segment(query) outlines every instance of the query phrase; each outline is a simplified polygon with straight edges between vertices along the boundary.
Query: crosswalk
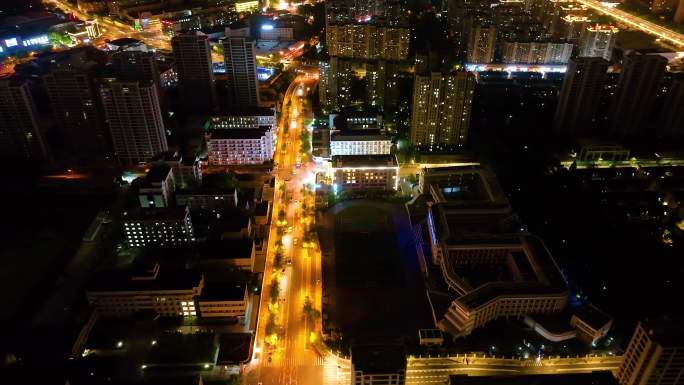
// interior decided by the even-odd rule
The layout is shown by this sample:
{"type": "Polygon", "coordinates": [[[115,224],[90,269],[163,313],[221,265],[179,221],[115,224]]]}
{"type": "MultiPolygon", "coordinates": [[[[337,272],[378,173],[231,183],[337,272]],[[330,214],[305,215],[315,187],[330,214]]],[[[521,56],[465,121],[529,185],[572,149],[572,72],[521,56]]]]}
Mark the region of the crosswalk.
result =
{"type": "Polygon", "coordinates": [[[335,361],[331,360],[324,360],[323,377],[323,385],[346,385],[350,383],[350,375],[349,368],[345,368],[339,367],[335,361]]]}
{"type": "Polygon", "coordinates": [[[319,367],[325,365],[325,358],[316,355],[313,359],[297,355],[295,356],[288,356],[280,360],[264,364],[267,366],[275,366],[273,367],[281,366],[290,367],[295,366],[299,367],[304,366],[310,366],[319,367]]]}

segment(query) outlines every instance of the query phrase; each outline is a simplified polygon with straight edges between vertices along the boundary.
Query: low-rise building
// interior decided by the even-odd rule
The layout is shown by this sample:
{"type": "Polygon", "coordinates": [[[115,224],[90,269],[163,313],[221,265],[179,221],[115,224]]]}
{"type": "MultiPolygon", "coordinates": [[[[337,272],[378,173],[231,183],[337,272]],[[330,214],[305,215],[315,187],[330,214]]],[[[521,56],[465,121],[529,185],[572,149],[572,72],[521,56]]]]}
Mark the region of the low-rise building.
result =
{"type": "Polygon", "coordinates": [[[351,347],[351,366],[352,384],[359,385],[387,384],[388,385],[404,385],[405,381],[407,361],[406,353],[404,347],[399,345],[362,345],[351,347]]]}
{"type": "Polygon", "coordinates": [[[567,302],[567,287],[565,281],[548,249],[540,239],[525,233],[514,214],[494,174],[486,168],[481,166],[426,169],[421,173],[419,190],[429,197],[426,225],[433,264],[439,266],[437,270],[449,292],[428,291],[436,324],[441,329],[453,335],[465,335],[495,319],[502,317],[524,318],[528,314],[541,314],[558,312],[564,309],[567,302]],[[499,271],[495,276],[488,273],[493,270],[499,271]],[[449,298],[445,305],[443,298],[449,298]]]}
{"type": "Polygon", "coordinates": [[[342,155],[367,155],[390,154],[392,143],[389,137],[381,134],[379,130],[352,130],[333,133],[330,140],[330,152],[331,156],[342,155]]]}
{"type": "Polygon", "coordinates": [[[148,172],[139,188],[138,198],[139,204],[141,208],[164,208],[174,206],[175,179],[171,168],[164,164],[160,164],[152,167],[148,172]]]}
{"type": "Polygon", "coordinates": [[[382,155],[338,155],[332,157],[331,171],[331,175],[335,188],[343,190],[396,190],[398,185],[398,165],[394,155],[384,154],[382,155]]]}
{"type": "Polygon", "coordinates": [[[274,150],[272,133],[269,128],[248,128],[242,129],[215,130],[206,134],[206,139],[209,164],[218,166],[231,165],[260,164],[272,160],[274,150]]]}
{"type": "Polygon", "coordinates": [[[245,284],[230,284],[218,285],[213,284],[205,286],[198,300],[199,314],[202,318],[232,318],[243,319],[246,313],[249,299],[247,287],[245,284]]]}
{"type": "Polygon", "coordinates": [[[214,240],[208,241],[200,246],[200,265],[209,269],[222,266],[226,266],[243,270],[254,271],[254,265],[256,248],[254,240],[247,238],[231,239],[214,240]]]}
{"type": "Polygon", "coordinates": [[[262,107],[244,107],[231,109],[224,115],[211,117],[207,122],[207,129],[211,131],[221,129],[270,127],[273,128],[276,126],[276,113],[274,108],[262,107]]]}
{"type": "Polygon", "coordinates": [[[588,305],[571,316],[570,325],[577,330],[577,337],[581,340],[593,344],[597,342],[601,338],[605,337],[608,333],[612,325],[612,318],[602,311],[592,305],[588,305]]]}
{"type": "Polygon", "coordinates": [[[223,189],[201,186],[198,187],[183,189],[179,189],[175,191],[176,203],[180,206],[187,206],[192,209],[199,208],[226,208],[237,207],[238,203],[238,196],[236,188],[223,189]]]}
{"type": "Polygon", "coordinates": [[[130,316],[138,312],[151,311],[163,316],[197,316],[195,302],[201,293],[204,286],[204,276],[198,271],[161,268],[159,264],[155,264],[146,268],[103,271],[95,274],[86,286],[86,292],[89,303],[96,308],[104,316],[116,317],[120,318],[130,316]]]}
{"type": "Polygon", "coordinates": [[[124,230],[126,241],[131,247],[143,247],[149,245],[167,246],[172,245],[180,245],[195,241],[194,232],[190,215],[190,211],[185,207],[177,207],[173,208],[151,208],[141,209],[124,213],[123,222],[124,230]]]}

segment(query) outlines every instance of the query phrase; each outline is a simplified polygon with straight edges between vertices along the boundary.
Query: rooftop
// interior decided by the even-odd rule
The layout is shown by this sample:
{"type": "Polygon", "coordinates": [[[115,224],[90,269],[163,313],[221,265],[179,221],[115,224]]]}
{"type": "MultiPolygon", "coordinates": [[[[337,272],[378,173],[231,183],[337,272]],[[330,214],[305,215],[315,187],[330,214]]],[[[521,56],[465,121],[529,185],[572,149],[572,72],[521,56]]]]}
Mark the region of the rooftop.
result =
{"type": "Polygon", "coordinates": [[[137,221],[181,221],[185,219],[188,212],[185,207],[174,207],[172,208],[146,208],[129,211],[124,213],[124,223],[128,222],[137,221]]]}
{"type": "Polygon", "coordinates": [[[647,319],[641,322],[641,324],[651,337],[652,339],[665,346],[676,346],[680,347],[684,346],[684,330],[681,326],[684,322],[683,318],[673,318],[662,316],[660,317],[647,319]]]}
{"type": "Polygon", "coordinates": [[[259,139],[263,138],[268,130],[268,128],[240,128],[237,129],[213,130],[207,134],[208,140],[215,139],[259,139]]]}
{"type": "Polygon", "coordinates": [[[332,157],[332,162],[333,168],[360,167],[397,167],[397,162],[394,155],[386,154],[380,155],[336,155],[332,157]]]}
{"type": "Polygon", "coordinates": [[[449,378],[451,385],[550,385],[618,385],[617,381],[610,371],[598,371],[600,372],[583,373],[543,375],[532,375],[510,376],[506,377],[482,376],[452,375],[449,378]]]}
{"type": "Polygon", "coordinates": [[[358,345],[351,348],[351,357],[353,369],[357,371],[363,371],[364,374],[377,374],[405,372],[407,363],[406,353],[404,347],[399,345],[358,345]]]}
{"type": "Polygon", "coordinates": [[[96,273],[87,284],[86,288],[88,292],[119,292],[142,291],[177,290],[190,290],[194,288],[199,287],[203,279],[203,274],[196,270],[185,270],[170,268],[159,268],[155,274],[141,275],[139,271],[131,268],[124,269],[108,270],[96,273]]]}
{"type": "Polygon", "coordinates": [[[237,301],[244,300],[245,297],[246,285],[239,283],[228,283],[224,284],[207,284],[203,289],[199,299],[201,301],[237,301]]]}
{"type": "Polygon", "coordinates": [[[149,355],[145,361],[145,365],[170,366],[181,366],[211,364],[215,364],[217,359],[218,351],[218,347],[214,333],[204,333],[186,334],[174,332],[168,332],[159,336],[149,355]]]}
{"type": "Polygon", "coordinates": [[[249,333],[231,333],[229,334],[221,334],[219,338],[220,350],[218,360],[219,363],[224,364],[228,364],[243,363],[249,361],[251,357],[250,352],[252,345],[253,336],[249,333]]]}
{"type": "MultiPolygon", "coordinates": [[[[547,248],[539,238],[527,235],[520,237],[518,243],[510,246],[510,252],[517,251],[522,251],[529,265],[526,270],[530,271],[528,277],[532,280],[518,281],[490,281],[455,299],[460,303],[470,308],[476,308],[496,298],[504,296],[537,295],[566,295],[567,291],[566,282],[547,248]]],[[[453,274],[453,270],[448,268],[448,274],[453,274]]],[[[449,262],[452,258],[447,258],[445,262],[449,262]]],[[[489,247],[485,245],[483,249],[489,247]]]]}
{"type": "MultiPolygon", "coordinates": [[[[225,115],[226,117],[235,116],[275,116],[275,111],[273,108],[252,106],[253,107],[240,107],[238,108],[234,107],[229,109],[225,115]]],[[[212,120],[220,120],[223,116],[218,116],[216,117],[212,117],[212,120]]]]}
{"type": "Polygon", "coordinates": [[[172,168],[164,164],[158,164],[151,167],[146,175],[145,180],[145,184],[153,184],[160,183],[166,180],[172,168]]]}
{"type": "Polygon", "coordinates": [[[232,259],[246,259],[251,258],[253,247],[254,249],[254,241],[245,237],[244,239],[228,239],[212,240],[205,243],[200,246],[200,258],[207,260],[232,259]]]}
{"type": "Polygon", "coordinates": [[[609,315],[592,305],[589,305],[584,307],[574,314],[574,315],[597,331],[598,330],[603,327],[607,324],[613,320],[609,315]]]}
{"type": "Polygon", "coordinates": [[[380,130],[376,129],[370,129],[368,130],[347,130],[336,132],[331,135],[331,141],[389,141],[390,139],[388,136],[381,134],[380,130]]]}

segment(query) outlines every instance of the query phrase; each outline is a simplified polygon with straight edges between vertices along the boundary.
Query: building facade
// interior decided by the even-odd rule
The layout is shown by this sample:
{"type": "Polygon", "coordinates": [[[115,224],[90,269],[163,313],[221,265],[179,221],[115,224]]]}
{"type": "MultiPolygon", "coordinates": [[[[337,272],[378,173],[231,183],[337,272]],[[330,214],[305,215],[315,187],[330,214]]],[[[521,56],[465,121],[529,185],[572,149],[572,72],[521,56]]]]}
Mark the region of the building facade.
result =
{"type": "Polygon", "coordinates": [[[505,42],[503,45],[503,63],[512,64],[566,64],[570,59],[572,53],[573,45],[568,43],[558,42],[505,42]]]}
{"type": "Polygon", "coordinates": [[[557,134],[564,135],[584,134],[590,132],[602,93],[608,67],[608,62],[602,58],[581,57],[570,61],[561,89],[554,118],[554,129],[557,134]]]}
{"type": "Polygon", "coordinates": [[[648,385],[652,384],[669,385],[681,384],[684,379],[684,340],[681,329],[681,323],[677,324],[676,320],[670,319],[655,319],[643,321],[639,323],[626,349],[622,363],[616,376],[620,385],[648,385]]]}
{"type": "Polygon", "coordinates": [[[259,97],[258,82],[256,70],[255,44],[252,39],[241,37],[227,37],[222,41],[226,74],[228,83],[230,106],[248,106],[255,107],[259,105],[259,97]]]}
{"type": "Polygon", "coordinates": [[[190,215],[190,211],[186,208],[147,208],[129,212],[124,215],[123,224],[126,241],[132,247],[143,247],[148,245],[169,246],[186,244],[195,240],[194,235],[194,231],[190,215]]]}
{"type": "Polygon", "coordinates": [[[613,135],[622,137],[637,135],[646,131],[649,116],[653,108],[658,90],[661,85],[667,63],[667,58],[657,55],[629,54],[623,58],[623,67],[611,105],[610,130],[613,135]]]}
{"type": "Polygon", "coordinates": [[[497,37],[497,29],[494,25],[486,26],[478,24],[473,26],[470,30],[467,51],[467,61],[470,63],[485,64],[493,62],[497,37]]]}
{"type": "Polygon", "coordinates": [[[47,147],[37,121],[37,113],[35,104],[27,83],[17,79],[0,80],[0,151],[3,157],[25,159],[43,159],[47,157],[47,147]]]}
{"type": "Polygon", "coordinates": [[[158,65],[154,57],[154,53],[134,50],[126,50],[115,53],[112,57],[112,64],[117,80],[124,81],[130,81],[151,82],[157,87],[161,87],[160,73],[158,65]]]}
{"type": "Polygon", "coordinates": [[[595,24],[588,26],[581,35],[580,50],[579,56],[584,57],[600,57],[610,61],[612,57],[613,50],[619,29],[612,25],[595,24]]]}
{"type": "Polygon", "coordinates": [[[332,157],[331,168],[331,176],[334,184],[338,189],[345,190],[384,190],[389,191],[396,190],[398,185],[398,165],[394,155],[338,155],[332,157]]]}
{"type": "Polygon", "coordinates": [[[673,136],[684,135],[684,108],[680,107],[684,104],[684,77],[680,74],[674,76],[663,107],[661,126],[665,133],[673,136]]]}
{"type": "Polygon", "coordinates": [[[272,131],[268,128],[257,128],[255,129],[238,129],[216,130],[207,133],[205,139],[206,139],[209,164],[214,165],[259,164],[272,160],[274,151],[272,131]]]}
{"type": "Polygon", "coordinates": [[[353,132],[351,133],[335,133],[331,135],[330,144],[330,152],[331,156],[342,155],[371,155],[390,154],[392,144],[390,138],[384,135],[378,133],[373,135],[362,132],[353,132]]]}
{"type": "Polygon", "coordinates": [[[159,153],[166,151],[168,147],[158,92],[158,87],[150,81],[146,82],[122,82],[116,81],[101,87],[101,95],[106,121],[110,129],[115,155],[122,164],[136,164],[146,162],[159,153]]]}
{"type": "Polygon", "coordinates": [[[211,130],[222,129],[247,128],[272,127],[272,129],[276,127],[276,114],[275,109],[266,107],[248,107],[246,108],[232,109],[225,115],[211,117],[208,123],[207,129],[211,130]]]}
{"type": "Polygon", "coordinates": [[[66,152],[66,157],[77,160],[109,158],[110,151],[105,135],[103,118],[99,106],[99,96],[93,70],[93,64],[82,63],[64,63],[43,76],[43,82],[47,91],[52,109],[60,131],[66,152]]]}
{"type": "Polygon", "coordinates": [[[330,25],[326,31],[329,56],[365,59],[404,60],[408,54],[410,32],[408,28],[363,23],[363,24],[354,23],[350,24],[330,25]]]}
{"type": "Polygon", "coordinates": [[[411,118],[411,143],[420,146],[437,146],[441,145],[454,146],[462,146],[467,143],[475,82],[473,74],[466,72],[458,72],[447,74],[433,72],[428,75],[416,75],[414,81],[413,102],[411,118]]]}
{"type": "Polygon", "coordinates": [[[162,316],[175,317],[193,317],[197,315],[196,300],[200,295],[204,286],[204,277],[200,272],[189,270],[168,270],[160,268],[159,264],[155,264],[148,269],[141,269],[137,271],[116,270],[112,271],[104,271],[97,273],[86,287],[87,301],[98,310],[100,314],[106,317],[121,318],[128,317],[140,312],[153,312],[162,316]]]}
{"type": "Polygon", "coordinates": [[[246,285],[240,284],[233,284],[231,285],[209,286],[205,287],[200,296],[198,301],[199,315],[203,318],[244,318],[246,313],[249,300],[248,291],[246,285]]]}
{"type": "Polygon", "coordinates": [[[171,40],[181,99],[185,108],[197,111],[210,111],[214,109],[217,103],[211,49],[208,36],[200,32],[190,32],[176,35],[171,40]]]}

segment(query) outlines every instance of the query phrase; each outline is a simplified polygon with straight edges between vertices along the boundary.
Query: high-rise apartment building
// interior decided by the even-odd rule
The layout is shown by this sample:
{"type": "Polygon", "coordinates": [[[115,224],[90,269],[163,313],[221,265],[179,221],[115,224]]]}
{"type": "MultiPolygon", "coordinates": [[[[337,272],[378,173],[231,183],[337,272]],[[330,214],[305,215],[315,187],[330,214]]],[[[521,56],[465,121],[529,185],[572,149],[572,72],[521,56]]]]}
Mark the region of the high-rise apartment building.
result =
{"type": "Polygon", "coordinates": [[[684,135],[684,108],[681,107],[684,106],[684,76],[681,74],[676,74],[673,77],[661,114],[661,126],[665,134],[670,135],[675,135],[679,136],[684,135]]]}
{"type": "Polygon", "coordinates": [[[661,84],[667,62],[665,57],[657,55],[647,55],[635,53],[624,56],[623,64],[616,91],[611,104],[610,130],[612,134],[622,136],[630,136],[635,135],[643,131],[653,107],[657,91],[661,84]]]}
{"type": "Polygon", "coordinates": [[[180,90],[181,100],[186,108],[198,111],[206,111],[214,109],[216,105],[216,95],[209,37],[201,32],[189,32],[176,35],[171,40],[180,90]]]}
{"type": "Polygon", "coordinates": [[[608,62],[602,58],[581,57],[570,61],[559,96],[554,121],[554,131],[561,135],[569,135],[585,133],[590,130],[601,96],[608,66],[608,62]]]}
{"type": "Polygon", "coordinates": [[[488,63],[492,62],[494,56],[496,40],[497,29],[494,25],[486,26],[478,24],[472,27],[470,31],[468,44],[467,59],[469,63],[488,63]]]}
{"type": "Polygon", "coordinates": [[[46,145],[38,125],[35,105],[27,83],[21,79],[11,78],[0,81],[0,156],[7,158],[17,158],[22,159],[29,158],[40,159],[46,157],[46,145]]]}
{"type": "Polygon", "coordinates": [[[152,52],[138,51],[130,50],[132,51],[122,51],[115,53],[112,57],[112,64],[116,78],[121,81],[138,81],[151,82],[158,87],[160,87],[160,72],[156,61],[152,52]]]}
{"type": "Polygon", "coordinates": [[[362,23],[331,25],[326,30],[328,51],[331,56],[366,59],[405,60],[408,54],[410,32],[408,28],[362,23]]]}
{"type": "Polygon", "coordinates": [[[446,74],[438,72],[433,72],[428,75],[416,75],[414,82],[411,133],[411,143],[420,146],[437,146],[441,145],[454,146],[463,146],[467,143],[475,81],[473,74],[466,72],[457,72],[446,74]]]}
{"type": "Polygon", "coordinates": [[[82,56],[74,55],[66,60],[58,63],[52,70],[42,77],[61,136],[66,158],[77,161],[107,158],[110,153],[101,112],[94,70],[95,64],[82,56]]]}
{"type": "Polygon", "coordinates": [[[397,93],[398,89],[398,72],[396,63],[389,61],[379,60],[366,63],[365,79],[366,91],[366,104],[381,109],[388,107],[396,106],[398,97],[397,93]]]}
{"type": "Polygon", "coordinates": [[[117,81],[106,85],[100,90],[106,119],[112,137],[115,154],[119,161],[125,164],[135,164],[148,161],[155,155],[169,149],[168,148],[157,88],[152,82],[121,82],[117,81]]]}
{"type": "Polygon", "coordinates": [[[674,385],[684,383],[684,333],[682,333],[681,324],[672,319],[656,319],[639,322],[623,356],[623,360],[617,374],[617,378],[620,385],[648,385],[652,384],[665,385],[674,385]]]}
{"type": "Polygon", "coordinates": [[[558,42],[505,42],[503,45],[503,55],[502,59],[503,63],[528,64],[567,64],[572,53],[573,44],[558,42]]]}
{"type": "Polygon", "coordinates": [[[618,31],[620,30],[616,27],[611,25],[594,24],[587,27],[583,32],[581,36],[580,48],[580,52],[579,56],[588,57],[601,57],[610,61],[612,57],[612,53],[618,31]]]}
{"type": "Polygon", "coordinates": [[[352,63],[351,59],[334,57],[330,57],[328,64],[323,67],[325,71],[320,74],[320,77],[326,76],[324,87],[319,91],[322,92],[321,98],[326,98],[321,100],[322,104],[332,109],[336,109],[350,105],[352,97],[351,90],[352,82],[355,76],[352,67],[352,63]]]}
{"type": "Polygon", "coordinates": [[[256,72],[255,45],[254,40],[243,37],[227,37],[222,42],[224,50],[224,59],[228,83],[229,97],[231,106],[258,106],[259,102],[258,81],[256,72]]]}

